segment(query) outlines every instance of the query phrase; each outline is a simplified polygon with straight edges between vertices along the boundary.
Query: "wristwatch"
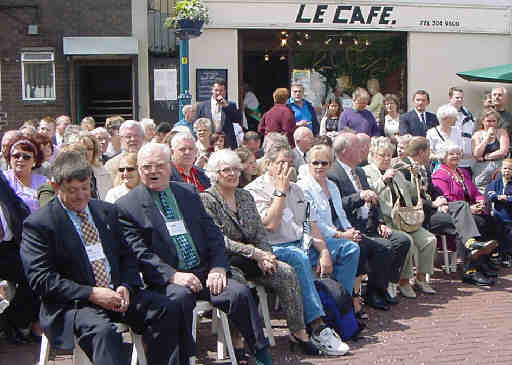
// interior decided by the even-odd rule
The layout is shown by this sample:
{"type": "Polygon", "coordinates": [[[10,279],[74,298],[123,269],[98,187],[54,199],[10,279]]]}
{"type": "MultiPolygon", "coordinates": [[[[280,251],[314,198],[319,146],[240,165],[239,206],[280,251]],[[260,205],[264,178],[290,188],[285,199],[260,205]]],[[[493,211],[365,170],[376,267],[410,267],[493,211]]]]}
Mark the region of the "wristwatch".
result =
{"type": "Polygon", "coordinates": [[[278,197],[286,197],[286,193],[283,192],[278,190],[274,190],[272,194],[273,196],[278,197]]]}

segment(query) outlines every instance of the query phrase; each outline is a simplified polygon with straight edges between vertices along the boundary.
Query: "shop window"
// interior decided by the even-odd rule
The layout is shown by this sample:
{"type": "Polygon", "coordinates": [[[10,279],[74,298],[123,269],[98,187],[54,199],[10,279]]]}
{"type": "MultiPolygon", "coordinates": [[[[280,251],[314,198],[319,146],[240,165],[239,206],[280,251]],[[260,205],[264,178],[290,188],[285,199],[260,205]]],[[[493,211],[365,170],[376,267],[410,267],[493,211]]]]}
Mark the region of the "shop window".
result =
{"type": "Polygon", "coordinates": [[[21,56],[22,64],[22,88],[23,100],[55,100],[55,71],[54,52],[23,52],[21,56]]]}

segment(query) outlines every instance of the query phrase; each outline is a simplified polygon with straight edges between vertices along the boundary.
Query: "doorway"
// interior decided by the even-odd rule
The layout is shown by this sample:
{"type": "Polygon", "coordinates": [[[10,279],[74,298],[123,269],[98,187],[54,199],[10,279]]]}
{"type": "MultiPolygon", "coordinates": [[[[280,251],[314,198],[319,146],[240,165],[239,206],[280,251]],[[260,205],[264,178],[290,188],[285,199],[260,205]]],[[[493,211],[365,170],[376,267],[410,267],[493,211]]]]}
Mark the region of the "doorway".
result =
{"type": "Polygon", "coordinates": [[[114,115],[121,115],[125,120],[134,119],[133,80],[133,71],[131,62],[116,62],[116,64],[109,64],[79,63],[75,65],[76,95],[76,120],[79,121],[86,116],[92,116],[96,122],[96,126],[103,126],[107,117],[114,115]]]}

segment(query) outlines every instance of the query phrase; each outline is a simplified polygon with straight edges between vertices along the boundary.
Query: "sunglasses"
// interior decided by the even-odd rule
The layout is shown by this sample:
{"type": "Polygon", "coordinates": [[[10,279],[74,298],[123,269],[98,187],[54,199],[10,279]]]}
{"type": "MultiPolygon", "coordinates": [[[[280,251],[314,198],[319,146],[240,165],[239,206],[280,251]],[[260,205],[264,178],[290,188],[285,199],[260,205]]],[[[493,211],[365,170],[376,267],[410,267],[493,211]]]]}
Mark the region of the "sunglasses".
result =
{"type": "Polygon", "coordinates": [[[19,160],[21,158],[26,161],[32,159],[32,155],[19,153],[17,153],[10,156],[16,160],[19,160]]]}
{"type": "Polygon", "coordinates": [[[124,171],[128,172],[132,172],[135,171],[136,167],[119,167],[118,170],[120,173],[126,172],[124,171]]]}
{"type": "Polygon", "coordinates": [[[311,163],[313,166],[317,166],[322,165],[320,166],[325,167],[329,165],[330,164],[329,161],[320,161],[314,160],[316,161],[312,161],[311,163]]]}

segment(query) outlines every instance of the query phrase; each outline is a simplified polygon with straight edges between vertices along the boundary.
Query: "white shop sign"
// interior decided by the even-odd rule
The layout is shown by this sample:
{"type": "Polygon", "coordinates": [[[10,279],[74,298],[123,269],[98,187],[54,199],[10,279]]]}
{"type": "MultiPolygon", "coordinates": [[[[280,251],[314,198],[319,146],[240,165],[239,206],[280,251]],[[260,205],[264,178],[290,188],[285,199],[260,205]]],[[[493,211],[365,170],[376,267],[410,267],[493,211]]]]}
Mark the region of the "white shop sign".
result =
{"type": "Polygon", "coordinates": [[[457,6],[425,4],[420,6],[416,5],[390,5],[386,3],[370,5],[361,5],[356,2],[348,3],[340,1],[335,3],[324,2],[318,3],[307,2],[301,3],[286,2],[250,1],[214,1],[207,1],[211,21],[208,27],[213,28],[236,28],[255,29],[259,28],[288,29],[371,30],[390,30],[424,32],[452,32],[508,34],[512,33],[511,24],[511,9],[506,7],[476,6],[457,6]]]}

